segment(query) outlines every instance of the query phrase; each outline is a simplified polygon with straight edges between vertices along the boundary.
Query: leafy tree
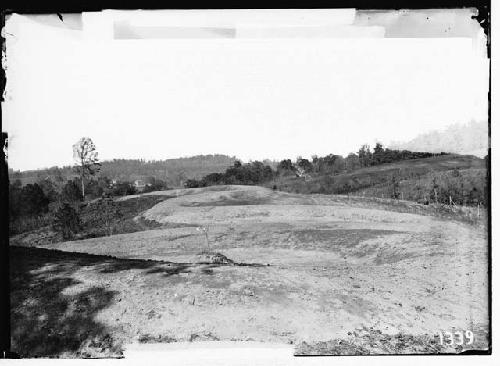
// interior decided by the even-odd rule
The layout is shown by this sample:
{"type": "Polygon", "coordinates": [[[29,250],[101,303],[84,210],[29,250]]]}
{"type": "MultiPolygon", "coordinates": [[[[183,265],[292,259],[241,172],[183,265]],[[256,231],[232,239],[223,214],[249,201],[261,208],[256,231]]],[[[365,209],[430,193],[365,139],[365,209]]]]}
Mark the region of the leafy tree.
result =
{"type": "Polygon", "coordinates": [[[263,171],[263,180],[266,181],[273,179],[275,174],[274,173],[273,169],[268,165],[265,165],[263,171]]]}
{"type": "Polygon", "coordinates": [[[371,165],[372,158],[372,154],[370,150],[370,146],[366,144],[362,145],[358,152],[359,159],[362,167],[365,167],[371,165]]]}
{"type": "Polygon", "coordinates": [[[189,179],[184,182],[184,186],[187,188],[198,188],[204,186],[202,182],[195,179],[189,179]]]}
{"type": "Polygon", "coordinates": [[[289,159],[284,159],[278,163],[277,169],[279,173],[284,173],[291,172],[295,171],[295,168],[291,160],[289,159]]]}
{"type": "Polygon", "coordinates": [[[163,180],[157,179],[154,178],[150,184],[149,186],[148,184],[144,190],[145,194],[147,192],[158,191],[167,189],[167,184],[163,180]]]}
{"type": "Polygon", "coordinates": [[[131,183],[127,182],[118,182],[112,189],[112,194],[116,196],[119,196],[132,195],[137,193],[136,189],[131,183]]]}
{"type": "MultiPolygon", "coordinates": [[[[227,184],[248,184],[250,185],[262,183],[273,179],[274,173],[270,167],[266,165],[259,161],[255,161],[247,164],[235,165],[227,169],[225,173],[220,176],[221,182],[227,184]]],[[[210,184],[206,180],[205,183],[210,184]]]]}
{"type": "Polygon", "coordinates": [[[61,193],[61,199],[63,202],[72,203],[78,202],[82,200],[82,194],[81,192],[79,183],[77,179],[72,179],[74,180],[68,180],[64,186],[61,193]]]}
{"type": "Polygon", "coordinates": [[[313,171],[313,164],[307,159],[302,158],[298,158],[296,164],[299,167],[306,173],[309,173],[313,171]]]}
{"type": "Polygon", "coordinates": [[[98,154],[96,150],[95,146],[91,139],[87,137],[83,137],[73,145],[73,157],[76,162],[75,171],[79,174],[81,182],[81,189],[83,201],[85,198],[85,179],[90,179],[98,172],[100,168],[100,164],[98,160],[98,154]]]}
{"type": "Polygon", "coordinates": [[[426,152],[413,152],[406,150],[401,151],[397,150],[393,150],[386,148],[384,149],[382,143],[377,143],[372,154],[368,145],[364,145],[359,149],[358,153],[358,157],[361,167],[363,167],[405,160],[427,158],[434,156],[441,155],[446,155],[447,153],[438,154],[426,152]]]}
{"type": "Polygon", "coordinates": [[[224,182],[224,174],[222,173],[213,173],[206,175],[203,179],[205,185],[214,185],[223,184],[224,182]]]}
{"type": "Polygon", "coordinates": [[[342,156],[333,154],[330,154],[323,157],[319,157],[315,156],[312,162],[314,171],[319,173],[326,174],[331,174],[337,171],[343,170],[345,168],[345,164],[344,160],[342,156]]]}
{"type": "Polygon", "coordinates": [[[378,164],[380,164],[384,162],[384,150],[383,145],[379,142],[377,142],[373,152],[373,160],[375,165],[378,164]]]}
{"type": "Polygon", "coordinates": [[[88,195],[93,198],[97,198],[102,197],[103,194],[107,194],[111,193],[110,185],[111,181],[106,177],[98,177],[97,180],[92,180],[88,182],[86,186],[87,188],[86,190],[88,195]]]}
{"type": "Polygon", "coordinates": [[[334,155],[335,157],[333,164],[330,169],[330,165],[329,164],[329,169],[333,174],[333,172],[338,173],[345,170],[346,168],[346,162],[344,158],[342,156],[338,155],[334,155]]]}
{"type": "Polygon", "coordinates": [[[29,184],[25,186],[21,189],[21,213],[28,216],[33,215],[38,215],[42,213],[47,212],[48,208],[49,201],[45,195],[42,189],[39,185],[35,183],[36,184],[29,184]]]}
{"type": "Polygon", "coordinates": [[[357,169],[361,166],[359,157],[355,154],[354,153],[350,153],[345,160],[347,170],[350,171],[357,169]]]}
{"type": "Polygon", "coordinates": [[[52,225],[55,231],[61,233],[64,240],[72,239],[77,232],[81,229],[81,223],[78,211],[70,204],[65,202],[58,205],[55,209],[52,225]]]}
{"type": "Polygon", "coordinates": [[[323,168],[319,170],[322,170],[320,171],[332,172],[333,170],[333,168],[336,162],[340,157],[340,156],[332,154],[330,154],[320,158],[320,164],[321,164],[323,168]]]}
{"type": "Polygon", "coordinates": [[[43,191],[49,202],[54,202],[58,200],[59,196],[56,190],[56,186],[55,185],[50,178],[46,177],[47,178],[38,181],[37,183],[41,188],[43,191]]]}
{"type": "Polygon", "coordinates": [[[311,162],[313,166],[313,171],[317,173],[319,170],[318,164],[319,162],[319,157],[316,155],[312,155],[311,160],[311,162]]]}

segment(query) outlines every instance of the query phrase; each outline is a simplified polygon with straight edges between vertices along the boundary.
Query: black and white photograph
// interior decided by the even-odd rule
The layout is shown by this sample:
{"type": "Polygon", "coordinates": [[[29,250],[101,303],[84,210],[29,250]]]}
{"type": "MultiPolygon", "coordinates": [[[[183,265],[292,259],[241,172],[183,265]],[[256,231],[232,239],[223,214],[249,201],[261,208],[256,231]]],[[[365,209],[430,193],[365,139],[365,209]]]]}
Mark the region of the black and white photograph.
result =
{"type": "Polygon", "coordinates": [[[270,352],[275,360],[294,362],[314,356],[429,355],[480,355],[485,362],[492,352],[491,225],[490,7],[486,1],[477,6],[396,9],[334,8],[308,9],[108,9],[78,12],[4,13],[2,66],[5,77],[2,104],[2,142],[3,146],[2,197],[3,273],[7,291],[2,295],[8,307],[2,336],[7,339],[2,358],[36,358],[145,360],[144,355],[179,355],[186,358],[232,352],[250,361],[270,352]]]}

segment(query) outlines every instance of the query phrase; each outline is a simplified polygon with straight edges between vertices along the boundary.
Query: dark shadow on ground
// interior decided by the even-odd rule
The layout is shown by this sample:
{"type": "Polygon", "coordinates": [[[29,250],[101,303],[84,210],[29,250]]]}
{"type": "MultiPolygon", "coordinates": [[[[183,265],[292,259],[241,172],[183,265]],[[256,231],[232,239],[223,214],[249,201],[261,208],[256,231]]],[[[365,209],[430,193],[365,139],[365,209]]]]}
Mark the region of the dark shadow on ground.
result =
{"type": "Polygon", "coordinates": [[[11,328],[12,350],[23,357],[121,357],[121,345],[112,336],[114,330],[95,320],[96,314],[113,304],[118,293],[102,287],[97,286],[68,289],[82,283],[73,275],[77,270],[87,267],[98,273],[107,274],[131,270],[143,270],[142,274],[159,274],[167,277],[182,273],[189,273],[195,268],[204,274],[211,275],[214,268],[222,266],[262,266],[258,264],[230,263],[176,263],[152,260],[122,259],[113,257],[70,252],[40,248],[10,246],[11,328]]]}
{"type": "Polygon", "coordinates": [[[95,286],[65,295],[64,290],[81,283],[73,277],[74,271],[89,266],[98,273],[111,273],[136,269],[145,270],[145,274],[162,273],[165,277],[189,271],[193,264],[186,263],[181,264],[148,260],[120,259],[112,257],[37,248],[31,248],[10,246],[11,321],[12,333],[12,350],[24,357],[121,357],[121,348],[111,336],[112,331],[94,319],[98,312],[111,305],[118,292],[95,286]]]}
{"type": "Polygon", "coordinates": [[[114,344],[108,330],[104,325],[94,320],[96,314],[109,305],[116,293],[101,287],[91,287],[74,294],[63,295],[63,290],[80,283],[71,277],[81,260],[34,248],[10,247],[11,310],[12,350],[24,357],[57,357],[61,356],[86,357],[121,357],[120,347],[114,344]]]}

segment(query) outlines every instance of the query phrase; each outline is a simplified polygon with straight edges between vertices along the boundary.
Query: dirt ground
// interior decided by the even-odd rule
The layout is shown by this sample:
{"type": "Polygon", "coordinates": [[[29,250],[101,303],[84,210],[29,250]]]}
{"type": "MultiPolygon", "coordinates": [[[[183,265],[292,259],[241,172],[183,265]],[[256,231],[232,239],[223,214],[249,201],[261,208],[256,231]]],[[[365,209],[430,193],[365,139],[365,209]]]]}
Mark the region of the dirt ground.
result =
{"type": "Polygon", "coordinates": [[[224,186],[168,191],[169,198],[143,213],[144,218],[164,225],[155,230],[35,247],[11,247],[11,310],[13,350],[25,356],[92,357],[120,356],[127,345],[138,343],[197,341],[252,341],[295,344],[297,354],[342,354],[460,352],[466,349],[484,349],[488,347],[488,271],[487,235],[484,225],[473,225],[428,215],[398,212],[379,203],[375,205],[336,196],[286,194],[259,187],[224,186]],[[438,332],[474,331],[474,343],[469,346],[440,346],[438,332]],[[199,253],[208,250],[222,254],[235,263],[212,263],[199,253]],[[204,234],[197,227],[208,228],[209,249],[204,234]]]}

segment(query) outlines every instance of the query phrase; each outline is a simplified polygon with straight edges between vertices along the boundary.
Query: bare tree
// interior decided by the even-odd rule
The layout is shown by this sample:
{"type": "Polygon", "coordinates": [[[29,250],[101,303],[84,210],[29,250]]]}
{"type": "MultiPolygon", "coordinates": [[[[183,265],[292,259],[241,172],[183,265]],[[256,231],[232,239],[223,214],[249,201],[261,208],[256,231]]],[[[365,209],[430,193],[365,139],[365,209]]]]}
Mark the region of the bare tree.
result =
{"type": "Polygon", "coordinates": [[[98,154],[96,150],[95,146],[91,139],[87,137],[83,137],[73,145],[73,157],[76,163],[75,169],[79,175],[81,180],[82,196],[85,200],[85,195],[84,182],[85,178],[90,178],[98,172],[100,168],[100,164],[98,161],[98,154]]]}

